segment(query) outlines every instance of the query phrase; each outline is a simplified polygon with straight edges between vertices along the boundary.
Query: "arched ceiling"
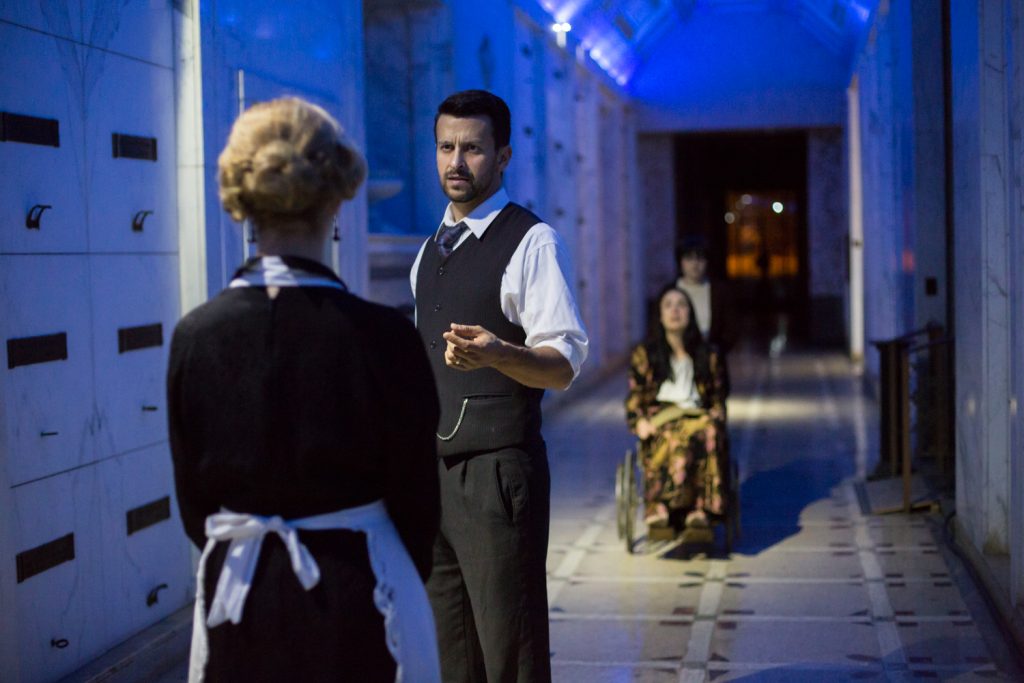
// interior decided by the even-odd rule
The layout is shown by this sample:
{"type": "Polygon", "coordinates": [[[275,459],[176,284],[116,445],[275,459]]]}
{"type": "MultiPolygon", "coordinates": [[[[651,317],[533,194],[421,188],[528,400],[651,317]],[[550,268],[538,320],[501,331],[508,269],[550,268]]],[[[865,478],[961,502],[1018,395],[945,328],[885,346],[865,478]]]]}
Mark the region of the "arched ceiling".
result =
{"type": "Polygon", "coordinates": [[[807,40],[816,42],[841,61],[849,62],[866,29],[871,12],[877,0],[539,0],[542,7],[558,22],[569,22],[573,27],[573,34],[588,51],[597,50],[596,62],[600,59],[621,83],[628,82],[652,56],[664,59],[663,43],[686,29],[687,24],[709,17],[719,22],[721,38],[728,41],[731,21],[740,18],[748,19],[776,15],[799,27],[807,40]]]}
{"type": "MultiPolygon", "coordinates": [[[[672,115],[702,111],[706,117],[718,118],[717,108],[735,114],[738,108],[765,108],[790,107],[797,113],[820,104],[821,111],[809,116],[805,125],[827,125],[850,78],[855,56],[863,43],[877,0],[535,0],[555,22],[568,22],[572,27],[570,35],[586,54],[639,103],[672,115]]],[[[666,127],[711,127],[691,117],[666,127]]],[[[778,121],[768,121],[768,125],[788,125],[786,117],[778,121]]],[[[735,127],[751,127],[738,119],[735,127]]]]}

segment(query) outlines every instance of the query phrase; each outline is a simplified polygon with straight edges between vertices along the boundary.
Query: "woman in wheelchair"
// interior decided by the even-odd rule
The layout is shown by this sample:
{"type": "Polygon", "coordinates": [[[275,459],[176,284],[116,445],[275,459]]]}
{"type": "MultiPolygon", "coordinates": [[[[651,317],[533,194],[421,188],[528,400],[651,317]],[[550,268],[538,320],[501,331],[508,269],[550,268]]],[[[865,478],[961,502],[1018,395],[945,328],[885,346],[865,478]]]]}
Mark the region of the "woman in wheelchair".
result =
{"type": "Polygon", "coordinates": [[[723,451],[725,439],[725,399],[728,393],[728,381],[723,360],[703,339],[695,320],[693,305],[686,293],[672,285],[662,290],[658,300],[658,314],[649,337],[632,351],[626,412],[629,426],[639,439],[638,458],[644,474],[645,521],[649,527],[685,526],[684,541],[711,542],[710,518],[726,515],[728,467],[723,451]]]}

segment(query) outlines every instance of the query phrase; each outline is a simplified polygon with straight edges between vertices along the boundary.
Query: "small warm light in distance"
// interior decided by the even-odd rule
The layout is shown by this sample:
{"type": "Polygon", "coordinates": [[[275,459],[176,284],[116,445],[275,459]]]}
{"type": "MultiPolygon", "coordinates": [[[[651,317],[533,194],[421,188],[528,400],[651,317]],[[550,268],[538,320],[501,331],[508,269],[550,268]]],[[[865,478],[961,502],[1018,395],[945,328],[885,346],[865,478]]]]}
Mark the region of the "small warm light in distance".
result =
{"type": "Polygon", "coordinates": [[[736,219],[735,215],[732,211],[725,213],[724,218],[725,222],[730,225],[734,223],[736,219]]]}
{"type": "Polygon", "coordinates": [[[740,201],[743,206],[751,205],[752,199],[751,195],[747,194],[742,194],[740,201]]]}
{"type": "Polygon", "coordinates": [[[784,206],[782,202],[775,201],[777,202],[773,202],[772,207],[773,211],[777,214],[781,214],[784,210],[784,206]]]}

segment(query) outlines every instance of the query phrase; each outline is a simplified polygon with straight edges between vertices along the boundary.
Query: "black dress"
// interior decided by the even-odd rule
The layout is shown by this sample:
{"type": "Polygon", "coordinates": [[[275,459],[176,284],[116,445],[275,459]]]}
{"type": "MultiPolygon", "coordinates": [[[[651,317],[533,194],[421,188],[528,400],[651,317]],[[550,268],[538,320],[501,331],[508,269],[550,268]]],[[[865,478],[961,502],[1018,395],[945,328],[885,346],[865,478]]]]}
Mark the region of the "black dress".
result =
{"type": "MultiPolygon", "coordinates": [[[[282,287],[272,300],[263,286],[228,289],[187,315],[176,327],[171,347],[168,380],[169,429],[179,507],[187,535],[200,549],[205,545],[204,518],[220,509],[293,519],[326,513],[382,500],[421,577],[428,577],[439,512],[435,433],[440,408],[431,371],[415,327],[398,312],[328,287],[282,287]]],[[[362,533],[336,530],[298,532],[320,567],[321,581],[307,592],[295,577],[284,544],[272,533],[265,537],[241,624],[225,623],[210,630],[207,681],[393,681],[396,667],[385,645],[383,619],[373,604],[374,579],[362,533]]],[[[219,543],[206,566],[204,614],[209,608],[228,543],[219,543]]],[[[290,267],[337,280],[327,267],[304,259],[284,258],[290,267]]]]}

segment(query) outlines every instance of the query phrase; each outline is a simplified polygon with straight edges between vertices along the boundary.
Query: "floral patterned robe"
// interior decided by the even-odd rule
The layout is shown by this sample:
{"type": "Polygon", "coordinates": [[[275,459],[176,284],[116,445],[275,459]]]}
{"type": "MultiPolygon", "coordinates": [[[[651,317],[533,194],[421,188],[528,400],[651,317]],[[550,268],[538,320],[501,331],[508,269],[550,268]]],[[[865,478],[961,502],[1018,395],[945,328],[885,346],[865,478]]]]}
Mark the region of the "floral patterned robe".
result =
{"type": "MultiPolygon", "coordinates": [[[[706,414],[699,417],[685,417],[666,424],[652,437],[641,442],[639,457],[645,480],[644,496],[648,515],[652,514],[659,504],[666,505],[672,521],[677,523],[693,510],[713,515],[724,515],[726,511],[728,460],[724,447],[725,398],[728,392],[727,372],[719,354],[713,351],[708,354],[712,378],[703,381],[695,380],[697,391],[706,414]]],[[[628,426],[635,433],[638,419],[652,417],[669,404],[661,403],[656,399],[661,383],[655,381],[645,345],[641,344],[632,351],[629,375],[629,393],[625,402],[628,426]]]]}

